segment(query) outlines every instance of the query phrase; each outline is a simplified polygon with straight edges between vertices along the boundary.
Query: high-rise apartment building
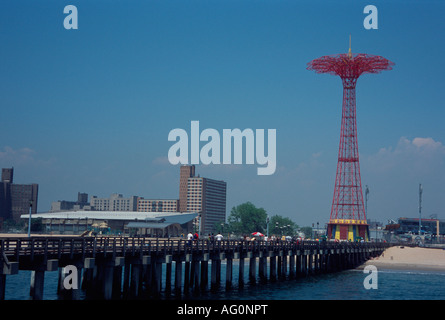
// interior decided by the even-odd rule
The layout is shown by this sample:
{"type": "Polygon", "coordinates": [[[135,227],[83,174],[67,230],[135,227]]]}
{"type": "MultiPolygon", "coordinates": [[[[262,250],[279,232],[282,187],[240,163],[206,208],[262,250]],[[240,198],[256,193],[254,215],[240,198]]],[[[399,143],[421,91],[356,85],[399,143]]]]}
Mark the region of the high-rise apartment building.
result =
{"type": "Polygon", "coordinates": [[[123,198],[122,194],[113,194],[108,198],[99,198],[93,195],[90,200],[90,205],[94,210],[101,211],[137,211],[137,204],[138,196],[132,196],[128,198],[123,198]]]}
{"type": "Polygon", "coordinates": [[[11,189],[12,211],[12,217],[15,221],[19,221],[22,214],[28,214],[31,206],[31,213],[36,215],[37,211],[38,191],[38,184],[11,184],[11,189]]]}
{"type": "Polygon", "coordinates": [[[190,166],[186,165],[184,165],[180,167],[180,175],[179,196],[179,211],[182,212],[188,212],[187,207],[188,201],[187,203],[188,185],[188,179],[194,177],[195,175],[195,167],[194,165],[190,166]]]}
{"type": "Polygon", "coordinates": [[[178,212],[179,206],[179,200],[177,199],[149,199],[139,198],[137,204],[137,211],[140,212],[178,212]]]}
{"type": "Polygon", "coordinates": [[[215,224],[225,222],[226,214],[226,195],[227,187],[226,182],[197,176],[195,176],[195,166],[182,165],[180,171],[180,193],[179,206],[181,212],[193,212],[200,213],[200,225],[202,234],[206,234],[215,231],[215,224]]]}
{"type": "Polygon", "coordinates": [[[2,177],[2,181],[0,183],[0,222],[12,218],[12,212],[11,193],[11,183],[7,182],[6,183],[2,177]]]}
{"type": "Polygon", "coordinates": [[[2,168],[2,180],[0,184],[0,220],[14,219],[15,221],[19,221],[22,214],[28,214],[31,206],[31,214],[37,214],[38,194],[38,184],[13,184],[13,168],[2,168]]]}
{"type": "Polygon", "coordinates": [[[3,168],[2,171],[2,182],[11,183],[13,183],[13,168],[3,168]]]}

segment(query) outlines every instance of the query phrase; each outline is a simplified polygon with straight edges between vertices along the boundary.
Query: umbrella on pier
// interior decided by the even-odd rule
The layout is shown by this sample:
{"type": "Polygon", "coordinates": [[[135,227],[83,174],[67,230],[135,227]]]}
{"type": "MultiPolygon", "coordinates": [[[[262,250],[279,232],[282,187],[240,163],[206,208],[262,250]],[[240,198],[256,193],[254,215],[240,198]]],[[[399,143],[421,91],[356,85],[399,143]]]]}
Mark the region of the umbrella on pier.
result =
{"type": "Polygon", "coordinates": [[[253,231],[252,236],[265,237],[263,236],[265,235],[260,232],[254,232],[253,231]]]}

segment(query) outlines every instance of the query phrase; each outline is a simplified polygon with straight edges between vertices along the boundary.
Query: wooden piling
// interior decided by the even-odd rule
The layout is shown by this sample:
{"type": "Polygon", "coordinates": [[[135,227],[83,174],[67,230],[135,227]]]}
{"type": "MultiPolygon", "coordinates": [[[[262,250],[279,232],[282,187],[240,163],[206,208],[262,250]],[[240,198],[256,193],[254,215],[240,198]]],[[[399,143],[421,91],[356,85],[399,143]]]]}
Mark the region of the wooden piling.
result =
{"type": "Polygon", "coordinates": [[[226,282],[225,286],[226,290],[230,290],[232,287],[232,280],[233,264],[233,260],[231,257],[227,259],[226,264],[226,282]]]}
{"type": "Polygon", "coordinates": [[[249,265],[249,283],[252,285],[256,284],[256,256],[255,258],[254,256],[250,258],[249,265]]]}
{"type": "Polygon", "coordinates": [[[276,281],[277,279],[277,269],[276,264],[277,258],[274,252],[272,252],[272,256],[271,254],[269,258],[270,276],[270,281],[276,281]]]}
{"type": "Polygon", "coordinates": [[[31,296],[33,300],[42,300],[43,298],[44,284],[44,276],[45,272],[43,268],[41,268],[41,267],[31,271],[30,288],[30,296],[31,296]]]}
{"type": "Polygon", "coordinates": [[[177,259],[175,262],[175,295],[179,296],[181,295],[182,281],[182,262],[179,257],[177,259]]]}
{"type": "Polygon", "coordinates": [[[244,256],[240,255],[239,262],[239,275],[238,286],[239,288],[243,288],[244,286],[244,256]]]}

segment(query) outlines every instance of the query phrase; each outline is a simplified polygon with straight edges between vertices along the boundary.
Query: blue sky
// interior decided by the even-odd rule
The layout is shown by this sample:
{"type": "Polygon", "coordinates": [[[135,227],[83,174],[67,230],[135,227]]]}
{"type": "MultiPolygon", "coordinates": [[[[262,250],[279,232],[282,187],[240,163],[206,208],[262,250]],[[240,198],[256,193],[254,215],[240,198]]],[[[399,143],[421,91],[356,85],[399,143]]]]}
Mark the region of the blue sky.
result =
{"type": "Polygon", "coordinates": [[[342,90],[340,78],[306,71],[307,62],[324,55],[348,52],[349,34],[352,34],[352,52],[381,55],[395,63],[393,70],[376,75],[363,75],[357,83],[357,115],[362,184],[370,187],[367,217],[385,222],[390,218],[418,216],[418,184],[423,183],[423,216],[434,214],[445,220],[445,108],[444,103],[445,1],[288,1],[268,0],[95,1],[1,1],[0,8],[0,103],[2,118],[0,129],[0,166],[15,168],[15,183],[39,183],[39,211],[48,211],[52,200],[75,200],[78,191],[105,197],[112,193],[142,196],[146,198],[178,198],[179,168],[167,162],[168,150],[172,144],[167,138],[170,130],[180,127],[190,132],[190,121],[199,120],[201,129],[272,129],[277,129],[277,170],[273,176],[256,175],[257,165],[199,165],[196,171],[204,176],[228,182],[227,215],[233,206],[249,201],[273,214],[288,216],[301,225],[328,222],[333,193],[340,129],[342,90]],[[79,30],[66,30],[63,26],[65,5],[74,5],[78,8],[79,30]],[[371,3],[378,8],[378,30],[365,30],[363,8],[371,3]]]}

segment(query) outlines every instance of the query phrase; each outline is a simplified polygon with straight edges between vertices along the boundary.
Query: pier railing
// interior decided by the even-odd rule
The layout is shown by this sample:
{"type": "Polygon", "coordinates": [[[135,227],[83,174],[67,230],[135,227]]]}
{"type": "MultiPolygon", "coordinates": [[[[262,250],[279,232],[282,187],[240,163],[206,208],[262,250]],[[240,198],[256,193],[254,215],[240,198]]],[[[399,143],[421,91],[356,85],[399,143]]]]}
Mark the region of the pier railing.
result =
{"type": "Polygon", "coordinates": [[[63,255],[71,255],[80,254],[86,257],[94,257],[99,254],[116,256],[133,255],[167,254],[194,253],[198,252],[205,253],[217,252],[232,253],[257,253],[264,251],[296,250],[329,249],[380,248],[390,246],[385,243],[361,242],[302,241],[251,241],[229,240],[214,241],[206,240],[196,240],[190,241],[186,240],[157,239],[138,237],[35,237],[28,238],[0,238],[0,260],[5,254],[9,261],[19,261],[20,257],[25,256],[32,258],[38,256],[55,257],[59,258],[63,255]]]}

